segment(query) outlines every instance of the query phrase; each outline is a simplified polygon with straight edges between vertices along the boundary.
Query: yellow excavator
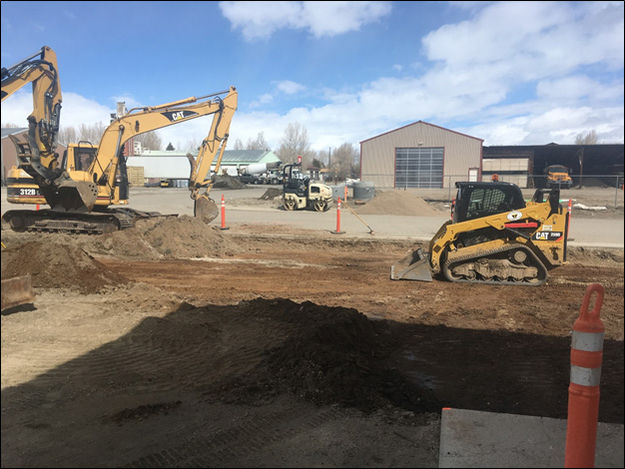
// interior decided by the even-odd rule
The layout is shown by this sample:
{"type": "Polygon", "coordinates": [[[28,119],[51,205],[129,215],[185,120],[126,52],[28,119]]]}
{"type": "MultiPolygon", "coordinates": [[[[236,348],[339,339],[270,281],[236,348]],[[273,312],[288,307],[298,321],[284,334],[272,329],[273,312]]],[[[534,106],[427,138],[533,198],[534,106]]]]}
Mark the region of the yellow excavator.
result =
{"type": "Polygon", "coordinates": [[[56,54],[49,46],[43,46],[41,50],[13,66],[1,69],[1,100],[3,101],[28,83],[32,83],[33,111],[28,117],[28,144],[31,149],[31,155],[28,173],[34,178],[33,173],[49,179],[55,177],[59,165],[58,156],[55,152],[59,127],[62,97],[58,69],[56,54]]]}
{"type": "Polygon", "coordinates": [[[131,138],[140,134],[208,115],[214,115],[208,135],[203,141],[197,157],[189,159],[192,165],[189,186],[194,204],[194,215],[210,223],[218,214],[217,205],[208,195],[213,184],[207,177],[214,161],[218,171],[229,134],[230,123],[237,106],[238,93],[234,88],[197,98],[193,97],[156,106],[136,108],[114,120],[106,129],[97,148],[89,144],[82,143],[69,145],[59,166],[63,170],[47,178],[35,170],[30,164],[33,156],[30,142],[17,143],[18,159],[23,170],[34,179],[41,195],[50,206],[51,210],[12,210],[5,213],[2,218],[16,231],[60,231],[78,233],[104,233],[133,226],[136,219],[161,215],[153,212],[141,212],[125,207],[113,208],[109,206],[128,204],[128,183],[123,146],[131,138]]]}
{"type": "Polygon", "coordinates": [[[429,253],[417,248],[391,267],[391,279],[429,281],[435,276],[454,282],[503,285],[543,285],[548,277],[548,271],[566,262],[569,215],[559,202],[560,188],[540,189],[536,191],[531,201],[526,203],[519,187],[513,184],[501,182],[456,182],[457,190],[451,220],[442,225],[429,243],[429,253]]]}
{"type": "MultiPolygon", "coordinates": [[[[28,117],[28,143],[32,150],[32,157],[30,163],[33,173],[41,174],[50,177],[54,175],[58,166],[58,156],[55,152],[60,119],[62,97],[58,69],[56,54],[50,47],[44,46],[36,53],[8,68],[1,68],[1,100],[3,101],[26,85],[32,82],[33,111],[28,117]]],[[[2,279],[2,311],[34,303],[35,298],[30,275],[25,276],[2,279]]]]}

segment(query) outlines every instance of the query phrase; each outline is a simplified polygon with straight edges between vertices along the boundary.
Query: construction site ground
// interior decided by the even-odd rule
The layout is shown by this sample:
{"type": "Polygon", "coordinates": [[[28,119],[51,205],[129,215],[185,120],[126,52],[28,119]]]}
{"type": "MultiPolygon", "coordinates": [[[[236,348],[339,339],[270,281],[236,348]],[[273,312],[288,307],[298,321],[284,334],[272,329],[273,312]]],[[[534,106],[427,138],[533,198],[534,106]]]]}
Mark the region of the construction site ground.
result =
{"type": "MultiPolygon", "coordinates": [[[[424,195],[398,191],[352,207],[361,219],[345,211],[346,233],[333,235],[335,212],[284,212],[275,200],[259,199],[266,188],[228,192],[227,230],[221,230],[219,217],[209,227],[190,216],[190,201],[184,191],[153,188],[130,193],[136,208],[180,215],[138,222],[136,228],[99,236],[16,233],[2,227],[2,279],[30,272],[37,297],[34,303],[2,314],[2,467],[170,467],[174,466],[275,467],[430,467],[438,465],[441,411],[443,407],[566,419],[571,331],[588,284],[599,283],[606,289],[600,315],[606,330],[601,381],[600,422],[623,424],[623,196],[614,207],[573,218],[583,239],[585,222],[598,233],[617,231],[602,243],[572,243],[567,264],[550,272],[550,280],[539,287],[452,284],[438,279],[430,283],[390,280],[390,266],[427,239],[448,215],[444,200],[424,202],[424,195]],[[422,236],[408,236],[405,225],[421,218],[422,236]]],[[[12,208],[3,197],[2,211],[12,208]]]]}

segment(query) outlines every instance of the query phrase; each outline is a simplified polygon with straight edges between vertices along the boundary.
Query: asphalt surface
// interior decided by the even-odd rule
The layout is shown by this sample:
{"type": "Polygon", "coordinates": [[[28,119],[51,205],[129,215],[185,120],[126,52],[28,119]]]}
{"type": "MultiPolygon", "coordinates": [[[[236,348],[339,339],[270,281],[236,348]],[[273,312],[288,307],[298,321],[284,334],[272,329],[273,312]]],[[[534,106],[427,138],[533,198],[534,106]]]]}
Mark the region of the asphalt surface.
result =
{"type": "MultiPolygon", "coordinates": [[[[227,202],[239,199],[258,199],[269,187],[280,188],[280,186],[249,186],[245,189],[213,189],[212,196],[219,206],[223,194],[225,202],[225,226],[237,224],[251,224],[286,225],[301,229],[317,230],[329,233],[335,232],[337,228],[337,216],[336,205],[328,211],[323,213],[304,210],[290,212],[260,204],[243,205],[240,200],[234,205],[227,202]]],[[[370,237],[379,238],[429,240],[443,223],[449,219],[446,215],[438,216],[356,215],[347,207],[343,206],[341,211],[340,226],[341,236],[370,237]]],[[[621,213],[615,213],[613,219],[604,214],[600,219],[582,211],[573,211],[570,228],[569,241],[571,246],[580,246],[614,248],[624,248],[624,222],[621,208],[621,213]]],[[[160,212],[166,214],[193,215],[193,202],[190,198],[188,188],[155,188],[141,187],[131,189],[129,207],[139,210],[160,212]]],[[[596,193],[589,191],[584,200],[589,204],[598,204],[603,200],[606,205],[615,202],[622,207],[622,194],[600,190],[596,193]]],[[[422,197],[443,201],[448,199],[449,193],[448,189],[440,189],[418,194],[422,197]]],[[[2,213],[10,209],[25,208],[15,204],[8,204],[6,200],[6,188],[2,188],[2,213]]],[[[575,200],[580,199],[581,192],[573,190],[562,193],[562,201],[570,197],[575,200]]],[[[220,216],[212,223],[221,224],[220,216]]]]}

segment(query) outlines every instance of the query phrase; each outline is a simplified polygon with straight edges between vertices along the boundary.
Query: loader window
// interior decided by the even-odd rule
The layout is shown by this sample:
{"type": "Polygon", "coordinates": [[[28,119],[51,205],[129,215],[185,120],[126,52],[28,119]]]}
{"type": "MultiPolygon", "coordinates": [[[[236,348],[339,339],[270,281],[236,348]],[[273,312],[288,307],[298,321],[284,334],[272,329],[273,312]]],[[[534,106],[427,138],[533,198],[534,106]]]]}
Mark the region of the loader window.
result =
{"type": "Polygon", "coordinates": [[[470,219],[479,218],[503,212],[508,210],[506,200],[506,195],[503,191],[496,188],[488,189],[477,188],[472,191],[468,206],[466,219],[470,219]]]}

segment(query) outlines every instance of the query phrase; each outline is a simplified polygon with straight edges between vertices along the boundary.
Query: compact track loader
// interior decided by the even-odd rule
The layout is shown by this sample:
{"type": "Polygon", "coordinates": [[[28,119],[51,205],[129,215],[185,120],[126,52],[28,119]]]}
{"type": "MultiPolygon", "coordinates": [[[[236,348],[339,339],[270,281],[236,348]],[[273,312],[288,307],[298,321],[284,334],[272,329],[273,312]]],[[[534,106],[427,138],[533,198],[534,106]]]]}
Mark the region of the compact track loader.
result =
{"type": "Polygon", "coordinates": [[[541,285],[546,282],[549,270],[566,262],[569,215],[559,203],[560,189],[537,190],[530,202],[525,203],[520,189],[515,185],[502,182],[456,182],[457,193],[453,207],[452,219],[441,226],[429,243],[429,253],[419,249],[412,252],[391,267],[391,279],[429,281],[438,276],[452,282],[524,285],[541,285]]]}

